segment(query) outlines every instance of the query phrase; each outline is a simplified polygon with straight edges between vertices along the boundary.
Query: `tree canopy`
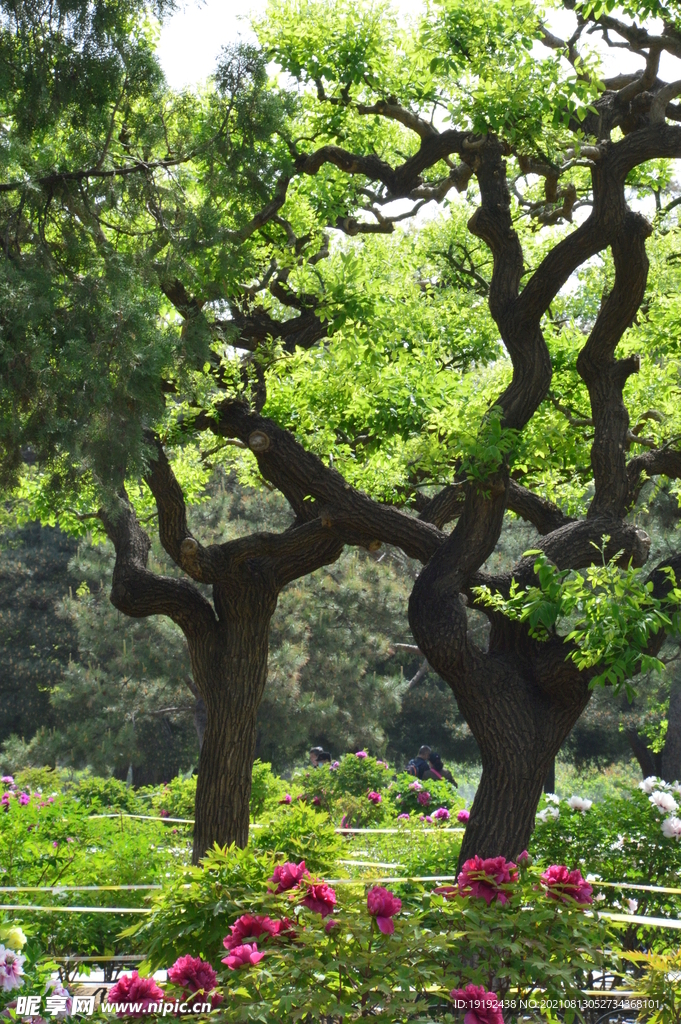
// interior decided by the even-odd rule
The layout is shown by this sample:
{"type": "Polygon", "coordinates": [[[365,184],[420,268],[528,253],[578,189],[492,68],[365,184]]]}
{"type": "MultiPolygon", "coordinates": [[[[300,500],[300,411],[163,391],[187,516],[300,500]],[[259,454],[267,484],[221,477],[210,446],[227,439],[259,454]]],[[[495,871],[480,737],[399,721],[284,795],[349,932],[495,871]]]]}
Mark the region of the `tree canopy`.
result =
{"type": "Polygon", "coordinates": [[[386,4],[273,0],[255,27],[259,44],[227,47],[206,89],[175,94],[166,87],[154,55],[153,9],[141,3],[59,5],[31,20],[20,5],[7,6],[2,39],[14,77],[3,102],[1,413],[3,479],[15,514],[106,533],[117,551],[111,601],[129,616],[169,615],[187,635],[196,686],[209,707],[196,819],[216,813],[229,773],[235,818],[197,831],[197,848],[215,838],[245,840],[249,762],[266,672],[267,629],[282,588],[338,556],[343,546],[393,544],[425,565],[410,598],[410,626],[423,655],[450,685],[482,751],[483,776],[463,852],[518,854],[529,834],[541,784],[556,751],[588,702],[591,682],[617,683],[652,665],[667,632],[676,628],[678,554],[647,573],[650,539],[636,520],[637,503],[676,489],[681,462],[678,401],[678,195],[674,161],[681,156],[681,84],[665,73],[681,55],[681,11],[676,3],[493,2],[477,8],[467,0],[436,0],[405,25],[386,4]],[[292,509],[289,529],[206,546],[189,529],[185,504],[199,498],[214,465],[281,491],[292,509]],[[507,511],[535,525],[539,556],[521,557],[511,571],[495,572],[494,553],[507,511]],[[185,577],[164,577],[149,570],[146,525],[156,517],[162,545],[185,577]],[[487,650],[469,638],[467,604],[487,613],[492,630],[487,650]],[[602,68],[608,47],[629,55],[632,70],[609,78],[602,68]],[[578,606],[598,629],[569,626],[578,606]],[[613,614],[625,589],[634,615],[613,614]],[[36,37],[45,40],[37,63],[30,58],[36,37]],[[29,116],[18,106],[36,92],[29,116]],[[602,600],[612,614],[592,613],[602,600]]]}

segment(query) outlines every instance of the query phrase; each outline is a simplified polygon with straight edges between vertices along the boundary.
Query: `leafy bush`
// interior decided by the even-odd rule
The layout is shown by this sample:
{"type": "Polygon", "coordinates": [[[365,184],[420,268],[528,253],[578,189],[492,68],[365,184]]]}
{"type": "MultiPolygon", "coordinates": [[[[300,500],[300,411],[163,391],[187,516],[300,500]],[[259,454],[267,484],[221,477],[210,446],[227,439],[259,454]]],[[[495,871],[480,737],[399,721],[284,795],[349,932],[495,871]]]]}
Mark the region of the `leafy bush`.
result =
{"type": "Polygon", "coordinates": [[[80,801],[84,807],[94,811],[120,810],[130,813],[144,813],[144,808],[141,804],[134,790],[123,782],[112,777],[105,778],[84,773],[70,788],[72,797],[80,801]]]}
{"type": "Polygon", "coordinates": [[[150,797],[147,813],[155,813],[165,817],[193,819],[197,780],[196,774],[187,776],[178,776],[160,787],[146,787],[140,791],[140,795],[146,795],[150,797]]]}
{"type": "Polygon", "coordinates": [[[396,813],[415,813],[429,815],[437,808],[444,808],[450,811],[452,818],[456,817],[455,812],[465,807],[465,802],[457,793],[456,788],[445,780],[426,780],[422,782],[407,773],[401,773],[389,789],[389,797],[396,813]]]}
{"type": "Polygon", "coordinates": [[[209,851],[199,867],[189,866],[151,900],[152,915],[123,932],[123,937],[133,939],[136,946],[146,950],[148,965],[153,969],[169,965],[179,956],[190,954],[214,962],[218,952],[222,949],[222,940],[234,919],[264,898],[276,862],[270,851],[257,851],[249,846],[244,851],[237,848],[221,849],[217,847],[209,851]]]}
{"type": "Polygon", "coordinates": [[[369,791],[381,792],[387,788],[390,782],[392,773],[386,762],[367,755],[347,754],[338,761],[308,770],[295,780],[300,783],[307,798],[319,800],[319,804],[323,809],[331,810],[337,802],[347,796],[358,797],[366,796],[369,791]]]}
{"type": "MultiPolygon", "coordinates": [[[[259,901],[254,894],[248,913],[292,921],[293,931],[275,937],[257,936],[256,949],[264,955],[260,962],[223,973],[225,999],[223,1019],[228,1021],[357,1020],[367,1017],[392,1024],[408,1020],[451,1021],[456,1017],[449,992],[473,983],[512,1001],[537,997],[567,1001],[566,1021],[577,1015],[569,1006],[592,981],[592,974],[604,964],[601,951],[611,941],[606,923],[584,913],[584,907],[572,900],[552,899],[539,883],[538,872],[529,872],[514,884],[502,887],[504,902],[459,894],[449,899],[421,888],[398,906],[379,896],[379,902],[393,904],[389,917],[395,926],[393,934],[382,934],[376,914],[370,914],[366,889],[352,885],[338,886],[335,909],[324,918],[301,903],[307,892],[307,883],[277,895],[266,892],[259,901]]],[[[216,958],[221,950],[217,943],[210,953],[216,958]]]]}
{"type": "MultiPolygon", "coordinates": [[[[533,853],[547,863],[557,862],[588,869],[595,880],[676,887],[681,869],[681,842],[665,835],[662,828],[666,816],[651,800],[655,792],[663,792],[676,804],[672,789],[661,782],[658,788],[650,781],[646,787],[650,792],[637,788],[624,797],[608,797],[584,810],[571,808],[568,800],[548,799],[540,811],[530,847],[533,853]]],[[[678,917],[679,897],[670,894],[605,887],[598,892],[599,905],[619,911],[655,916],[678,917]]],[[[628,942],[635,942],[642,930],[631,927],[628,942]]],[[[649,932],[647,942],[664,941],[659,934],[653,935],[649,932]]]]}
{"type": "Polygon", "coordinates": [[[251,830],[250,845],[257,851],[267,851],[280,860],[293,861],[304,861],[312,872],[327,872],[333,869],[344,848],[344,842],[326,813],[318,811],[299,800],[274,814],[265,817],[262,829],[251,830]]]}
{"type": "Polygon", "coordinates": [[[623,953],[624,960],[634,963],[642,972],[636,983],[637,994],[648,1004],[639,1014],[639,1020],[646,1021],[650,1024],[681,1024],[681,949],[673,953],[662,954],[653,952],[645,953],[623,953]],[[651,1015],[649,1007],[655,1007],[651,1015]]]}
{"type": "Polygon", "coordinates": [[[252,821],[258,821],[262,814],[267,810],[273,809],[279,800],[283,798],[287,790],[286,785],[283,780],[272,772],[271,764],[256,759],[253,765],[250,804],[250,815],[252,821]]]}
{"type": "MultiPolygon", "coordinates": [[[[177,844],[177,835],[160,823],[124,818],[98,818],[91,816],[91,810],[100,811],[99,795],[90,807],[72,792],[50,796],[10,785],[0,812],[0,884],[38,886],[158,884],[173,876],[190,855],[187,844],[177,844]]],[[[69,953],[94,954],[121,948],[117,935],[126,922],[125,916],[97,914],[32,914],[15,911],[13,917],[44,951],[54,955],[69,953]]],[[[148,894],[143,891],[105,892],[78,892],[78,905],[106,906],[140,907],[148,894]]],[[[68,905],[74,901],[70,891],[42,892],[37,902],[53,906],[68,905]]],[[[15,893],[12,902],[36,903],[36,893],[15,893]]]]}

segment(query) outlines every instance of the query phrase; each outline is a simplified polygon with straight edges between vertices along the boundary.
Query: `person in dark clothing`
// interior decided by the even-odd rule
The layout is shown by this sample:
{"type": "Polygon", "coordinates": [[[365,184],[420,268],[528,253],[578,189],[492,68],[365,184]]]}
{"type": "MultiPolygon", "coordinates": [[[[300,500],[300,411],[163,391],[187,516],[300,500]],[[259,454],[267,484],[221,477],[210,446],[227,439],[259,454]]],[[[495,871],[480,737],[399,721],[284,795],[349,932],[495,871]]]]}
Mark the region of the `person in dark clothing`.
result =
{"type": "Polygon", "coordinates": [[[330,753],[325,751],[322,747],[315,747],[310,750],[309,754],[311,766],[316,768],[322,763],[329,762],[331,761],[331,757],[330,753]]]}
{"type": "Polygon", "coordinates": [[[407,773],[413,775],[422,780],[430,769],[430,764],[428,758],[431,752],[431,748],[426,745],[422,745],[419,749],[417,757],[409,761],[406,768],[407,773]]]}
{"type": "Polygon", "coordinates": [[[452,784],[457,786],[457,782],[451,772],[444,767],[441,757],[437,752],[431,751],[428,756],[429,766],[429,770],[424,776],[424,778],[441,779],[445,779],[452,784]]]}

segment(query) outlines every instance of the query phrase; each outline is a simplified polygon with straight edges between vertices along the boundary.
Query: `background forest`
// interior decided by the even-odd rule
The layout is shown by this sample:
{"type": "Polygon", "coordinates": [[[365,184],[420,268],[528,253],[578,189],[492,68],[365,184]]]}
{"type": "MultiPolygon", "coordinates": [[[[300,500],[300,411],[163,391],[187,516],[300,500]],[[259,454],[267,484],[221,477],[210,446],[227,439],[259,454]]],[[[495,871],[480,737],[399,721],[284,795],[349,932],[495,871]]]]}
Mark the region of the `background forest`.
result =
{"type": "MultiPolygon", "coordinates": [[[[112,607],[108,596],[114,553],[108,542],[76,541],[55,528],[35,524],[2,533],[0,581],[0,737],[3,769],[13,772],[29,765],[65,766],[133,780],[136,785],[158,783],[196,768],[206,713],[192,683],[187,650],[180,630],[164,617],[134,621],[112,607]]],[[[450,691],[414,648],[406,617],[407,599],[418,566],[393,547],[375,553],[348,548],[337,562],[291,585],[282,593],[273,622],[268,682],[259,717],[256,755],[283,772],[305,759],[308,748],[319,743],[335,755],[363,747],[403,765],[426,740],[452,762],[477,764],[479,751],[450,691]]],[[[640,754],[642,739],[653,760],[665,744],[670,694],[681,675],[672,649],[666,678],[649,678],[634,701],[599,688],[564,747],[561,757],[580,768],[633,760],[632,745],[640,754]]],[[[218,542],[252,531],[281,529],[286,521],[286,505],[278,494],[247,487],[218,469],[209,480],[202,502],[191,509],[195,528],[207,541],[218,542]]],[[[681,517],[675,496],[656,491],[653,514],[641,514],[661,550],[670,542],[681,517]]],[[[509,516],[495,560],[509,565],[519,552],[532,546],[533,529],[509,516]]],[[[174,570],[157,540],[152,555],[155,566],[166,573],[174,570]]],[[[482,638],[487,624],[482,614],[471,612],[471,627],[482,638]]]]}

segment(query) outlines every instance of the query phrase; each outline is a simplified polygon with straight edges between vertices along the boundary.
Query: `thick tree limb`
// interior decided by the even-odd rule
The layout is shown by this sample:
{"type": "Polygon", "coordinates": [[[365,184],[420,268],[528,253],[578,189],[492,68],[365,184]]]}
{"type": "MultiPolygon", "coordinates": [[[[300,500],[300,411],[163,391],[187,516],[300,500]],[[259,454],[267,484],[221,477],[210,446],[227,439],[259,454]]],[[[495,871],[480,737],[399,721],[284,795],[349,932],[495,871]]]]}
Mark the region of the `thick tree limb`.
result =
{"type": "Polygon", "coordinates": [[[145,617],[157,614],[166,615],[179,625],[187,637],[191,639],[212,634],[216,628],[216,620],[211,604],[186,580],[156,575],[147,568],[148,555],[152,543],[140,525],[124,491],[115,512],[100,511],[100,518],[116,552],[116,560],[112,579],[111,602],[123,613],[132,617],[145,617]]]}
{"type": "Polygon", "coordinates": [[[196,581],[209,584],[237,582],[242,573],[259,577],[264,587],[277,593],[289,582],[335,560],[340,554],[343,544],[317,519],[279,534],[257,533],[222,544],[203,546],[189,531],[183,494],[161,445],[156,441],[156,460],[151,464],[147,479],[157,504],[161,543],[174,562],[196,581]]]}
{"type": "Polygon", "coordinates": [[[290,433],[272,421],[248,410],[245,404],[228,400],[218,407],[218,419],[200,415],[194,422],[199,429],[208,429],[221,436],[238,437],[255,454],[262,476],[285,495],[300,522],[308,522],[320,518],[322,525],[344,542],[372,548],[384,542],[400,547],[409,556],[426,562],[446,537],[435,527],[394,508],[379,504],[350,486],[338,472],[328,467],[314,454],[305,450],[290,433]]]}
{"type": "Polygon", "coordinates": [[[663,475],[673,479],[681,478],[681,451],[666,445],[665,447],[638,454],[631,459],[627,465],[628,488],[626,498],[626,508],[631,507],[635,502],[646,479],[658,475],[663,475]]]}
{"type": "Polygon", "coordinates": [[[591,449],[591,462],[594,473],[595,495],[589,510],[589,516],[598,516],[608,513],[622,514],[626,507],[629,485],[626,462],[627,439],[629,432],[629,416],[623,398],[623,391],[627,378],[639,369],[639,357],[615,360],[613,354],[624,333],[633,321],[645,294],[648,269],[645,241],[652,229],[641,215],[630,212],[612,243],[612,249],[615,268],[615,285],[603,304],[591,333],[577,360],[577,368],[589,391],[594,427],[594,438],[591,449]]]}

